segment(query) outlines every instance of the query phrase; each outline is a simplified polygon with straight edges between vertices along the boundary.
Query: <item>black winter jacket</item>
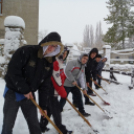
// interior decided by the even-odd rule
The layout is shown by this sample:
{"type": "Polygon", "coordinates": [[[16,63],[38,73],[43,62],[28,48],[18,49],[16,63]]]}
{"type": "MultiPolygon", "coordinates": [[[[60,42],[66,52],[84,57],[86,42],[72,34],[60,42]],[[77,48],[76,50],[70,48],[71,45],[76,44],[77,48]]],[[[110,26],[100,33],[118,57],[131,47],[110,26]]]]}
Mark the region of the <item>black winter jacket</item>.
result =
{"type": "MultiPolygon", "coordinates": [[[[51,83],[51,78],[53,67],[53,63],[47,62],[49,61],[45,58],[41,58],[40,55],[43,55],[43,52],[42,47],[34,45],[30,45],[28,46],[24,46],[18,49],[13,55],[9,63],[7,73],[5,76],[5,78],[6,84],[8,88],[14,91],[22,94],[26,94],[30,92],[35,92],[38,88],[39,90],[39,98],[40,106],[44,109],[46,109],[47,101],[49,94],[51,94],[53,91],[53,87],[51,83]]],[[[55,57],[52,57],[53,61],[54,61],[55,57]]]]}
{"type": "Polygon", "coordinates": [[[85,68],[86,82],[90,82],[91,81],[90,78],[93,78],[93,80],[96,80],[96,72],[97,74],[96,69],[98,64],[95,60],[95,58],[93,59],[92,60],[90,56],[92,52],[96,52],[98,55],[98,50],[95,48],[94,48],[90,51],[89,56],[89,57],[86,68],[85,68]]]}

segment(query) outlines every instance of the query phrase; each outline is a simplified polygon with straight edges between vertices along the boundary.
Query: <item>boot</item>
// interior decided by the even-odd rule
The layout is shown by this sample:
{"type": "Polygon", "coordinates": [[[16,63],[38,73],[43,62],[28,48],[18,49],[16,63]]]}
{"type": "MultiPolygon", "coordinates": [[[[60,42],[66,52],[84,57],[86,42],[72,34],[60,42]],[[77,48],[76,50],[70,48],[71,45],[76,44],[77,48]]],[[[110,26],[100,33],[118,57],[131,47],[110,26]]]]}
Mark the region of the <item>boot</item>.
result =
{"type": "Polygon", "coordinates": [[[88,101],[85,101],[85,105],[89,105],[94,106],[96,104],[92,103],[89,99],[88,101]]]}
{"type": "Polygon", "coordinates": [[[73,134],[73,131],[68,131],[67,134],[73,134]]]}
{"type": "Polygon", "coordinates": [[[84,111],[80,113],[85,117],[91,116],[91,114],[87,113],[84,111]]]}

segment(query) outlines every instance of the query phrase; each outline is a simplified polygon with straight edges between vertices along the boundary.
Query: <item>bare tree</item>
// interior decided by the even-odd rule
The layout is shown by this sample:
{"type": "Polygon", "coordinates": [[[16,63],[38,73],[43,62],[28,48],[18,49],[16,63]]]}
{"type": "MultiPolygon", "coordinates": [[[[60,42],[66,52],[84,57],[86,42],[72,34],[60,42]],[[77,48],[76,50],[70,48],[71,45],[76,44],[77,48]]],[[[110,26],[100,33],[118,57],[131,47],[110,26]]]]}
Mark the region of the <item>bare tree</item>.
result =
{"type": "Polygon", "coordinates": [[[84,30],[83,39],[83,43],[85,47],[90,47],[90,40],[89,33],[90,29],[89,31],[89,25],[86,25],[84,30]]]}
{"type": "Polygon", "coordinates": [[[104,44],[102,40],[103,36],[102,28],[101,23],[102,22],[98,22],[96,25],[96,29],[95,38],[95,45],[93,45],[99,49],[102,49],[102,47],[104,44]]]}
{"type": "Polygon", "coordinates": [[[92,25],[90,27],[89,33],[90,31],[90,36],[89,34],[90,38],[89,36],[90,40],[89,38],[90,42],[90,46],[93,47],[94,45],[94,29],[92,25]]]}
{"type": "Polygon", "coordinates": [[[94,43],[94,29],[92,25],[88,26],[90,25],[86,25],[84,31],[83,37],[83,41],[84,47],[93,47],[94,43]]]}

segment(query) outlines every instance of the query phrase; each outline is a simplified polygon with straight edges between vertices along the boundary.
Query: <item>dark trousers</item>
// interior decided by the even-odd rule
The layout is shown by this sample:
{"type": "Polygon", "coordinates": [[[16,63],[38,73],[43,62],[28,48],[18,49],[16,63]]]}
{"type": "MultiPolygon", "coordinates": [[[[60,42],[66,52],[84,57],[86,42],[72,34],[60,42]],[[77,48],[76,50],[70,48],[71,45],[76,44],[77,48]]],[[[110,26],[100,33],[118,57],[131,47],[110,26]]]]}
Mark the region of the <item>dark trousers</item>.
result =
{"type": "MultiPolygon", "coordinates": [[[[97,75],[97,82],[101,87],[101,77],[100,79],[97,75]]],[[[100,87],[96,85],[95,86],[97,90],[98,88],[100,87]]]]}
{"type": "MultiPolygon", "coordinates": [[[[82,98],[81,91],[76,87],[65,87],[65,89],[67,93],[67,95],[71,92],[73,94],[75,102],[78,107],[80,112],[84,112],[84,108],[82,98]]],[[[61,98],[60,103],[61,107],[61,111],[63,111],[63,108],[66,103],[66,99],[61,98]]]]}
{"type": "MultiPolygon", "coordinates": [[[[65,126],[63,125],[62,124],[61,113],[60,108],[60,104],[57,98],[58,97],[51,96],[49,99],[49,103],[47,109],[47,115],[50,117],[52,115],[54,119],[54,121],[56,125],[61,131],[63,134],[66,134],[67,132],[67,130],[65,126]]],[[[48,126],[48,121],[45,117],[44,119],[42,115],[40,121],[40,126],[44,128],[46,128],[47,124],[48,126]]]]}
{"type": "MultiPolygon", "coordinates": [[[[4,117],[3,120],[3,125],[1,134],[12,134],[12,132],[15,122],[19,108],[21,108],[23,114],[25,118],[28,125],[28,126],[30,133],[31,134],[41,134],[41,132],[37,116],[37,110],[35,106],[31,101],[32,100],[24,99],[23,100],[18,102],[16,101],[15,92],[11,90],[8,90],[6,94],[5,99],[3,110],[4,117]]],[[[21,126],[21,121],[20,124],[21,126]]]]}
{"type": "MultiPolygon", "coordinates": [[[[93,91],[88,87],[87,87],[88,89],[87,94],[90,94],[88,95],[93,94],[93,91]]],[[[89,100],[89,98],[88,97],[84,95],[85,101],[86,102],[90,101],[89,100]]],[[[89,84],[89,85],[92,89],[92,81],[90,79],[89,84]]]]}

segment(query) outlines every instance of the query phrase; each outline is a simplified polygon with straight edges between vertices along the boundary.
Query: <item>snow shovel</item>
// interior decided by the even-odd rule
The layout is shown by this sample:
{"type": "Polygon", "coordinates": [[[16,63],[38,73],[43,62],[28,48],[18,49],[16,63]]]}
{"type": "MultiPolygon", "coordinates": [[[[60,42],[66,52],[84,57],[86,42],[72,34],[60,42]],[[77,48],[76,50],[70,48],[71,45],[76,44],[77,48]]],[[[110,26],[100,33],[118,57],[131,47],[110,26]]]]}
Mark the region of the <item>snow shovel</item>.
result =
{"type": "Polygon", "coordinates": [[[98,93],[89,86],[88,86],[100,99],[105,103],[103,104],[110,105],[110,103],[109,103],[104,100],[103,99],[98,93]]]}
{"type": "MultiPolygon", "coordinates": [[[[107,92],[103,87],[98,84],[95,84],[104,90],[107,95],[108,93],[107,92]]],[[[92,78],[91,80],[94,82],[92,78]]]]}
{"type": "Polygon", "coordinates": [[[93,129],[92,125],[91,125],[87,119],[80,113],[77,109],[68,99],[67,97],[66,99],[68,102],[73,108],[83,119],[89,126],[95,134],[98,134],[98,131],[93,129]]]}
{"type": "MultiPolygon", "coordinates": [[[[110,111],[109,113],[107,110],[105,110],[97,103],[87,94],[85,94],[86,96],[98,106],[109,118],[114,118],[110,115],[110,111]]],[[[83,92],[83,91],[77,84],[76,86],[77,88],[83,92]]]]}
{"type": "Polygon", "coordinates": [[[63,134],[60,130],[51,120],[44,112],[40,106],[38,105],[34,99],[30,98],[31,100],[37,108],[41,111],[42,111],[42,112],[45,117],[53,126],[58,132],[59,134],[63,134]]]}
{"type": "Polygon", "coordinates": [[[98,74],[97,75],[98,77],[105,81],[109,84],[111,83],[98,74]]]}

